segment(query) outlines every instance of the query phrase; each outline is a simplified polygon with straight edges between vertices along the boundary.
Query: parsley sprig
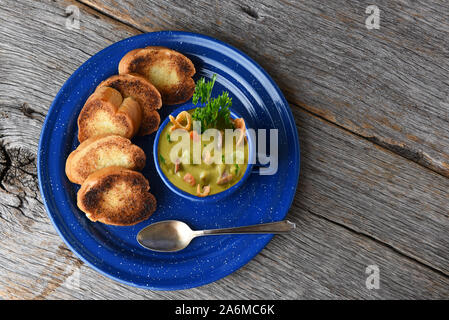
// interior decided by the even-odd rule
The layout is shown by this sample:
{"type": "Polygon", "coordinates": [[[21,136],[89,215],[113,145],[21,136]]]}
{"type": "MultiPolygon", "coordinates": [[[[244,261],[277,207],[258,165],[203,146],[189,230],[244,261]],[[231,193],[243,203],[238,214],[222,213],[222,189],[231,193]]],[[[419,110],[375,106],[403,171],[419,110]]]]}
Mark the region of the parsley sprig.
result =
{"type": "Polygon", "coordinates": [[[211,81],[206,82],[204,78],[202,78],[197,81],[192,100],[195,105],[199,102],[205,106],[201,107],[197,107],[192,115],[193,120],[200,121],[201,123],[201,131],[203,132],[207,129],[211,128],[224,129],[230,129],[234,127],[230,119],[230,111],[229,109],[232,105],[232,99],[227,91],[224,91],[221,95],[216,98],[211,98],[211,94],[216,80],[217,75],[214,74],[211,81]]]}

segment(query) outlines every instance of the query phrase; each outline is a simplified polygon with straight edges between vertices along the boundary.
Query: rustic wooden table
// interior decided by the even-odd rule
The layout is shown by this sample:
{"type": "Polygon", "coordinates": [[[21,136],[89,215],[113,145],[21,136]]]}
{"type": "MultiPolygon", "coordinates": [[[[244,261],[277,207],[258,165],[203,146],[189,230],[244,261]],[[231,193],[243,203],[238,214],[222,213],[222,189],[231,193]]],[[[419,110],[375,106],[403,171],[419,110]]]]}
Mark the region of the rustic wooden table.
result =
{"type": "Polygon", "coordinates": [[[328,299],[449,298],[449,56],[449,1],[371,0],[380,9],[378,29],[367,2],[354,0],[318,1],[307,0],[217,1],[46,0],[0,0],[0,299],[100,299],[104,298],[141,299],[244,299],[257,298],[276,299],[321,298],[328,299]],[[65,80],[89,57],[114,42],[137,34],[157,30],[182,30],[203,33],[232,44],[259,62],[277,82],[289,102],[297,123],[301,144],[301,176],[294,203],[287,217],[299,226],[293,235],[275,237],[259,255],[240,270],[217,282],[194,289],[172,292],[156,292],[137,289],[109,280],[81,262],[65,245],[52,226],[43,206],[38,189],[36,170],[37,144],[44,118],[53,99],[65,80]],[[72,13],[75,6],[80,10],[79,30],[72,13]]]}

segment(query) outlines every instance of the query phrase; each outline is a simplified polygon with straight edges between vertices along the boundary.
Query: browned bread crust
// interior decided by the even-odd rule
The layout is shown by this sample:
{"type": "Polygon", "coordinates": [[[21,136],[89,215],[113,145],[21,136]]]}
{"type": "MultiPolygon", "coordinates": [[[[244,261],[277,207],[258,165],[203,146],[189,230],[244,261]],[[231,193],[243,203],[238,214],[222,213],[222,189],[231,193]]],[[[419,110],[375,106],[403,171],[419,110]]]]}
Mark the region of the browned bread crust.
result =
{"type": "Polygon", "coordinates": [[[107,224],[121,226],[127,226],[136,224],[150,217],[156,209],[156,199],[149,191],[150,187],[147,179],[141,173],[134,171],[118,167],[108,167],[95,172],[85,180],[77,194],[77,202],[78,206],[86,215],[91,221],[98,221],[107,224]]]}
{"type": "Polygon", "coordinates": [[[159,91],[162,97],[163,103],[169,105],[182,103],[190,99],[194,93],[195,83],[192,77],[195,73],[195,68],[190,59],[178,52],[164,47],[152,46],[144,48],[136,49],[129,52],[123,57],[119,64],[119,74],[137,73],[148,79],[159,91]]]}
{"type": "Polygon", "coordinates": [[[145,78],[137,74],[128,74],[124,75],[114,75],[100,83],[97,88],[105,87],[110,87],[117,90],[125,97],[133,97],[138,102],[142,109],[142,119],[139,131],[138,132],[139,135],[147,135],[153,133],[158,129],[160,122],[160,117],[157,111],[162,105],[162,100],[159,91],[145,78]]]}
{"type": "Polygon", "coordinates": [[[78,120],[78,138],[81,143],[91,137],[109,134],[115,134],[123,136],[127,138],[132,138],[137,132],[141,124],[142,114],[141,108],[137,101],[131,97],[123,99],[119,91],[109,87],[103,87],[98,89],[88,98],[79,115],[78,120]]]}
{"type": "Polygon", "coordinates": [[[107,135],[89,138],[80,144],[77,149],[72,152],[67,159],[65,168],[68,179],[73,183],[82,184],[88,176],[97,170],[112,166],[118,166],[132,170],[140,171],[145,167],[146,156],[143,150],[137,146],[131,143],[130,139],[115,135],[107,135]]]}

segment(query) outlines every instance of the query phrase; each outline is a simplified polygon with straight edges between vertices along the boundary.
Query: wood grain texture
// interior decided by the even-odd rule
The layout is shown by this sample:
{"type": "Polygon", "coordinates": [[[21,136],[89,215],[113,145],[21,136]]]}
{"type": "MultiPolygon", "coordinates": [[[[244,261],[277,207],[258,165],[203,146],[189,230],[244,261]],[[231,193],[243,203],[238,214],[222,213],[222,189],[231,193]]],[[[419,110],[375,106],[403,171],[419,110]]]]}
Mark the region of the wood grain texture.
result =
{"type": "Polygon", "coordinates": [[[449,276],[449,226],[448,201],[449,179],[429,170],[425,170],[419,165],[378,147],[343,130],[338,130],[315,116],[311,121],[310,116],[298,109],[294,110],[301,136],[302,170],[301,182],[298,196],[303,209],[326,218],[392,247],[400,252],[434,268],[449,276]]]}
{"type": "Polygon", "coordinates": [[[216,1],[149,0],[145,1],[117,0],[80,0],[145,32],[167,29],[192,31],[210,35],[234,45],[248,54],[263,66],[277,82],[290,102],[297,105],[418,163],[449,177],[449,83],[447,79],[449,55],[449,25],[447,21],[449,2],[443,1],[380,0],[374,3],[380,8],[380,30],[368,30],[365,25],[367,3],[355,0],[319,1],[306,0],[216,1]]]}
{"type": "MultiPolygon", "coordinates": [[[[448,180],[437,174],[327,122],[300,108],[294,108],[294,115],[299,128],[303,158],[300,185],[288,218],[297,223],[297,232],[287,236],[276,236],[259,255],[239,271],[219,281],[199,288],[174,292],[154,292],[137,289],[117,283],[100,275],[76,258],[57,235],[46,214],[38,191],[36,171],[36,152],[39,133],[49,105],[65,80],[90,56],[110,44],[140,31],[73,1],[7,1],[0,9],[0,154],[0,298],[9,299],[81,298],[90,299],[114,298],[131,299],[233,299],[268,298],[281,299],[312,298],[378,299],[397,298],[449,298],[448,254],[448,180]],[[65,30],[65,8],[72,3],[81,8],[81,30],[65,30]],[[378,264],[381,274],[380,290],[368,290],[365,285],[365,267],[378,264]],[[79,286],[72,283],[73,277],[79,277],[79,286]]],[[[231,28],[223,37],[231,37],[231,28]]]]}

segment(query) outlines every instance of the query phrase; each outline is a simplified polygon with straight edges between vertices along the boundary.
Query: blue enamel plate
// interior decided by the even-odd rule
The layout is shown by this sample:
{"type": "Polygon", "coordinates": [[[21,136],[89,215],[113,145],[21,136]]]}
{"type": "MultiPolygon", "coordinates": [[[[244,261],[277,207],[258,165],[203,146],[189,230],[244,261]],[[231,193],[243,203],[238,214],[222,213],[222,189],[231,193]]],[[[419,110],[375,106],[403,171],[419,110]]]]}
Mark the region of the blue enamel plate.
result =
{"type": "MultiPolygon", "coordinates": [[[[94,269],[111,278],[126,284],[142,288],[157,290],[171,290],[191,288],[212,282],[226,276],[249,262],[271,239],[273,235],[229,235],[195,238],[189,247],[176,253],[163,253],[146,250],[137,243],[136,236],[139,230],[154,222],[172,219],[184,221],[194,229],[206,229],[256,224],[281,220],[285,218],[294,196],[299,176],[300,154],[297,130],[291,111],[282,93],[267,73],[249,57],[231,46],[212,38],[193,33],[164,31],[139,35],[116,43],[99,52],[80,67],[67,81],[57,95],[47,115],[40,138],[38,157],[38,175],[41,194],[49,216],[57,231],[73,252],[94,269]],[[233,102],[232,109],[246,120],[247,127],[257,129],[278,129],[278,171],[273,175],[251,174],[240,188],[227,197],[217,202],[197,202],[181,197],[169,189],[163,182],[157,172],[153,160],[153,144],[155,135],[134,138],[133,142],[146,151],[147,161],[143,173],[147,178],[158,203],[157,210],[149,219],[131,227],[117,227],[89,221],[76,205],[76,196],[79,186],[69,182],[65,174],[65,162],[70,152],[78,146],[77,135],[77,118],[86,100],[100,82],[108,77],[118,73],[118,63],[128,51],[146,46],[164,46],[178,51],[191,59],[197,71],[194,81],[201,77],[210,78],[215,72],[218,76],[212,96],[218,96],[224,89],[229,92],[233,102]]],[[[162,121],[181,105],[173,106],[163,106],[160,110],[162,121]]]]}

